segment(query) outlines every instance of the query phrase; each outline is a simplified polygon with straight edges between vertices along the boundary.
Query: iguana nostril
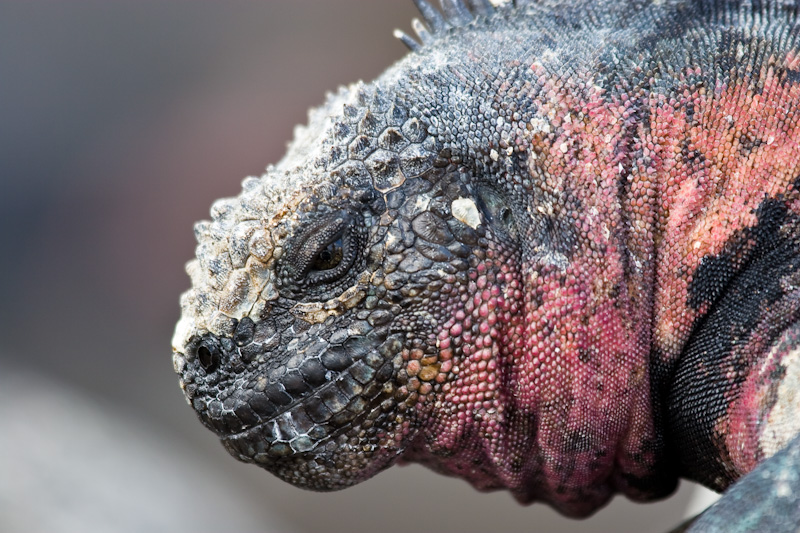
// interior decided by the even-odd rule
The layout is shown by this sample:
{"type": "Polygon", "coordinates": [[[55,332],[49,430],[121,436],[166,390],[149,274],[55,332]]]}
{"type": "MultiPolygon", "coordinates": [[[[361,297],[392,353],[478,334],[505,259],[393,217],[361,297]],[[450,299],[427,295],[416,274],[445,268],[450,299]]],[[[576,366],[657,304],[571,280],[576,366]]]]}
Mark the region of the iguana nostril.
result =
{"type": "Polygon", "coordinates": [[[201,342],[197,350],[197,356],[201,366],[208,373],[214,372],[219,366],[221,359],[221,348],[214,338],[208,338],[201,341],[201,342]]]}

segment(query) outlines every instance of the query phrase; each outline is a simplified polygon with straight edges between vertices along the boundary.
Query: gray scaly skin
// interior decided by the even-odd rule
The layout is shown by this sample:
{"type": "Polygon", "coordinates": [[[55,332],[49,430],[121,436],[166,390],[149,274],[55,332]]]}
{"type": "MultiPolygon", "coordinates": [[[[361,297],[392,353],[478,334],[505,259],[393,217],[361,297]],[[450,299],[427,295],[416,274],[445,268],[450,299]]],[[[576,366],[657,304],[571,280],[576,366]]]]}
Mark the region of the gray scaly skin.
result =
{"type": "Polygon", "coordinates": [[[284,158],[261,177],[245,179],[241,195],[214,203],[211,221],[196,224],[197,258],[187,265],[193,287],[181,297],[182,315],[173,338],[174,364],[189,403],[235,458],[257,464],[297,486],[330,491],[359,483],[401,459],[464,478],[480,490],[507,489],[521,502],[545,501],[569,516],[587,516],[619,492],[641,502],[667,496],[682,476],[722,491],[738,481],[757,496],[747,512],[726,498],[704,518],[755,528],[771,509],[786,508],[785,523],[797,525],[800,372],[800,42],[795,1],[689,0],[629,1],[547,0],[495,8],[486,1],[441,0],[443,14],[419,0],[425,23],[414,22],[421,44],[400,33],[412,52],[372,83],[343,88],[310,114],[284,158]]]}

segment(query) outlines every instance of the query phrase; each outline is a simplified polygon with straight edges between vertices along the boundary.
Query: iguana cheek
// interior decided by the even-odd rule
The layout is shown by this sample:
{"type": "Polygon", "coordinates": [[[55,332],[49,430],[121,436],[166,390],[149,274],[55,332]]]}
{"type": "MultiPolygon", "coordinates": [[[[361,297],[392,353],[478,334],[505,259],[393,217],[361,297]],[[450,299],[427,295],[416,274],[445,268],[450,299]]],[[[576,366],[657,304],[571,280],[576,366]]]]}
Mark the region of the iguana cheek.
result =
{"type": "Polygon", "coordinates": [[[506,301],[497,285],[491,286],[494,282],[493,275],[487,276],[483,275],[470,284],[475,288],[463,309],[459,309],[449,321],[445,322],[439,335],[440,357],[444,362],[443,367],[452,373],[452,378],[443,388],[447,404],[456,405],[458,410],[469,412],[481,409],[491,409],[498,392],[497,373],[497,365],[501,357],[499,345],[505,328],[497,324],[500,319],[507,325],[512,323],[511,318],[506,301]]]}
{"type": "Polygon", "coordinates": [[[421,401],[427,397],[433,400],[433,406],[427,408],[421,403],[418,409],[426,414],[420,421],[425,439],[425,446],[414,445],[405,456],[428,464],[438,470],[465,477],[474,485],[481,488],[495,488],[504,482],[513,487],[520,476],[506,467],[511,461],[481,460],[481,467],[477,468],[474,463],[479,458],[525,454],[525,449],[508,440],[509,397],[513,397],[515,384],[509,381],[508,369],[522,343],[519,267],[512,248],[492,244],[486,252],[486,259],[469,272],[468,282],[455,286],[439,303],[443,308],[443,319],[436,329],[436,355],[427,357],[412,352],[404,370],[410,375],[409,386],[416,390],[421,401]]]}

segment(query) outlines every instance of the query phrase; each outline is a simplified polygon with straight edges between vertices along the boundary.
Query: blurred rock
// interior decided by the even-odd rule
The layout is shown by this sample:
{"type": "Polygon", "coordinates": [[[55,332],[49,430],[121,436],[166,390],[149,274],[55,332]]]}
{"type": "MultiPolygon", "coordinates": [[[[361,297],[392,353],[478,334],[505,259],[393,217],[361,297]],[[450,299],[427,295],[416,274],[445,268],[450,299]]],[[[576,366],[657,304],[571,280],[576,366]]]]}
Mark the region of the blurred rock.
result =
{"type": "Polygon", "coordinates": [[[0,369],[0,420],[4,421],[0,440],[0,530],[8,532],[23,531],[100,533],[109,532],[294,531],[269,513],[244,504],[249,498],[226,472],[212,467],[203,467],[203,460],[184,443],[165,436],[163,430],[136,419],[120,409],[32,373],[25,372],[3,365],[0,369]]]}

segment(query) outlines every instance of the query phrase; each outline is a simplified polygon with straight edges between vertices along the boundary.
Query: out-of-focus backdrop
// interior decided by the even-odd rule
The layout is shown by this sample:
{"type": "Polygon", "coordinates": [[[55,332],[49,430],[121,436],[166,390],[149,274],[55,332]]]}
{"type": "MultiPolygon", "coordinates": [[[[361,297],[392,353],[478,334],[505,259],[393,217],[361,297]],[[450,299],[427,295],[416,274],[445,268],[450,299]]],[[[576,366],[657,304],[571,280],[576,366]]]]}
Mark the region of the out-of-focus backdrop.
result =
{"type": "Polygon", "coordinates": [[[542,505],[521,508],[506,493],[478,494],[461,481],[437,476],[418,466],[395,468],[355,488],[335,494],[316,494],[295,489],[257,468],[234,461],[186,405],[171,366],[170,338],[178,313],[178,296],[190,283],[182,267],[193,254],[192,222],[208,217],[208,207],[217,197],[237,195],[243,177],[257,174],[281,157],[294,125],[305,121],[307,107],[321,103],[325,92],[358,79],[371,80],[406,51],[390,34],[395,27],[407,28],[415,12],[411,1],[307,0],[282,1],[78,0],[1,1],[0,6],[0,447],[0,531],[406,531],[665,531],[704,506],[708,495],[686,486],[667,502],[640,506],[620,499],[587,521],[568,521],[542,505]]]}

